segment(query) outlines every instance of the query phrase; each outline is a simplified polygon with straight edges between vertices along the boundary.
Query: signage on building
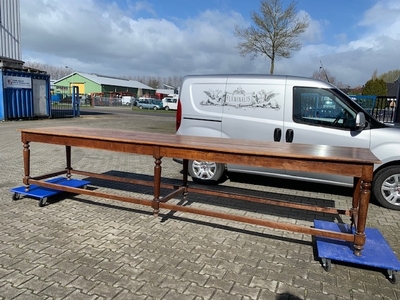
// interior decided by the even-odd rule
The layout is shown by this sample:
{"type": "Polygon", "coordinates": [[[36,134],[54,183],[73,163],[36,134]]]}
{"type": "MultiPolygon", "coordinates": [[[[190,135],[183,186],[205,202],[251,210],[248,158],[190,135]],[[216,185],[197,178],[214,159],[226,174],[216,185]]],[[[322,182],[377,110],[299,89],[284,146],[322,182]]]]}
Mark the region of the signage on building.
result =
{"type": "Polygon", "coordinates": [[[32,85],[31,78],[26,77],[8,76],[4,76],[3,80],[4,84],[4,88],[20,88],[31,89],[32,87],[32,85]]]}

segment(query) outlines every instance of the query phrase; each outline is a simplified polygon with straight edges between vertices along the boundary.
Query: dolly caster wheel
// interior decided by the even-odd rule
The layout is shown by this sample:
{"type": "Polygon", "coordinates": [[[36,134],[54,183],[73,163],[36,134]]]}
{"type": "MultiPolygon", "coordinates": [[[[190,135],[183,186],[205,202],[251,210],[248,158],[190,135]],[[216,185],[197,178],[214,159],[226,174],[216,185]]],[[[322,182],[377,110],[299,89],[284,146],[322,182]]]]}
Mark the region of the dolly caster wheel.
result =
{"type": "Polygon", "coordinates": [[[41,207],[45,206],[47,203],[47,197],[43,197],[45,198],[41,198],[39,201],[38,206],[41,207]]]}
{"type": "Polygon", "coordinates": [[[397,272],[393,270],[388,270],[388,278],[390,283],[395,284],[397,283],[397,272]]]}
{"type": "Polygon", "coordinates": [[[331,261],[330,259],[322,258],[321,260],[323,269],[327,272],[330,272],[331,270],[331,261]]]}
{"type": "Polygon", "coordinates": [[[15,201],[20,199],[21,195],[22,194],[18,193],[15,192],[12,197],[12,200],[15,201]]]}

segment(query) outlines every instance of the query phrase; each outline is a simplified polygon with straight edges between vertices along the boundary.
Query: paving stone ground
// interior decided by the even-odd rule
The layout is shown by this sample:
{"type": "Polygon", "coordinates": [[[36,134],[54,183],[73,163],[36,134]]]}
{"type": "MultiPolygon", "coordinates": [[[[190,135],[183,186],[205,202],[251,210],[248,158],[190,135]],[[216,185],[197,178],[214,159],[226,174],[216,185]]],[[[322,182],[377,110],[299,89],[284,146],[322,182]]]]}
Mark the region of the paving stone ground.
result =
{"type": "MultiPolygon", "coordinates": [[[[124,129],[138,131],[174,133],[174,114],[161,112],[158,116],[132,113],[125,108],[124,114],[84,115],[79,118],[0,122],[0,299],[163,299],[213,300],[226,299],[274,299],[278,300],[293,299],[400,299],[400,287],[388,281],[385,270],[333,262],[331,272],[326,272],[322,268],[311,236],[179,212],[162,211],[157,219],[149,207],[80,195],[63,194],[53,197],[45,207],[38,207],[38,200],[26,197],[12,202],[11,188],[21,185],[23,176],[22,145],[18,129],[27,128],[69,125],[87,127],[124,129]]],[[[351,189],[254,176],[232,174],[231,178],[215,188],[231,191],[245,192],[251,195],[266,195],[271,198],[346,208],[351,206],[351,189]]],[[[151,157],[79,148],[72,148],[72,166],[76,169],[134,178],[151,178],[154,164],[151,157]]],[[[349,222],[348,218],[279,208],[191,194],[188,205],[244,215],[311,226],[314,219],[349,222]]],[[[31,142],[31,176],[62,170],[65,166],[64,147],[31,142]]],[[[387,210],[372,202],[369,209],[368,226],[380,229],[397,256],[400,249],[399,230],[400,211],[387,210]]],[[[125,195],[140,195],[147,200],[153,198],[151,189],[89,179],[92,183],[89,187],[125,195]]],[[[166,157],[162,163],[163,182],[179,182],[181,175],[181,165],[166,157]]],[[[182,199],[173,199],[177,204],[182,199]]]]}

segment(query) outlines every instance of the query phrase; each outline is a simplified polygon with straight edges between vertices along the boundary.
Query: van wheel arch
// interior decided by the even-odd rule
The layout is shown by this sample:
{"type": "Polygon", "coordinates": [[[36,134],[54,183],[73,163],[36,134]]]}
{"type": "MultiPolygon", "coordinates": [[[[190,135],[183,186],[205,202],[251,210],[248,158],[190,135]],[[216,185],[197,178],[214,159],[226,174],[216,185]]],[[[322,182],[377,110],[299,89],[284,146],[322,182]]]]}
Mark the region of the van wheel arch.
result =
{"type": "Polygon", "coordinates": [[[372,183],[372,194],[375,200],[381,205],[386,208],[396,210],[400,210],[400,164],[392,163],[381,167],[374,172],[374,177],[372,183]]]}
{"type": "Polygon", "coordinates": [[[226,165],[224,164],[212,162],[195,160],[189,160],[188,170],[189,174],[194,182],[202,184],[206,184],[210,185],[213,184],[217,184],[221,182],[225,179],[226,173],[226,165]]]}

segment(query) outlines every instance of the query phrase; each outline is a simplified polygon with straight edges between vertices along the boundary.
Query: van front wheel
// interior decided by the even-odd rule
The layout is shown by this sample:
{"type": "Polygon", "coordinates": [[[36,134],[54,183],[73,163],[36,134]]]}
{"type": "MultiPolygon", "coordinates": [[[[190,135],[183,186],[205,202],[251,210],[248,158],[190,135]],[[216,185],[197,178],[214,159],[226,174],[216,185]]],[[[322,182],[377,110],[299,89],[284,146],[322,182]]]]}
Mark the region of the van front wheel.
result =
{"type": "Polygon", "coordinates": [[[189,174],[194,182],[204,184],[218,184],[224,175],[225,171],[225,165],[223,164],[213,162],[192,160],[189,163],[188,170],[189,174]]]}
{"type": "Polygon", "coordinates": [[[380,170],[375,174],[374,179],[372,185],[373,195],[376,200],[383,206],[390,209],[396,210],[400,210],[400,166],[389,166],[391,167],[384,168],[380,170]]]}

